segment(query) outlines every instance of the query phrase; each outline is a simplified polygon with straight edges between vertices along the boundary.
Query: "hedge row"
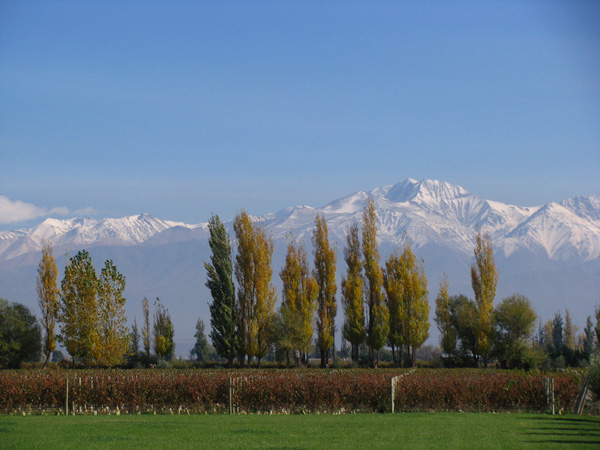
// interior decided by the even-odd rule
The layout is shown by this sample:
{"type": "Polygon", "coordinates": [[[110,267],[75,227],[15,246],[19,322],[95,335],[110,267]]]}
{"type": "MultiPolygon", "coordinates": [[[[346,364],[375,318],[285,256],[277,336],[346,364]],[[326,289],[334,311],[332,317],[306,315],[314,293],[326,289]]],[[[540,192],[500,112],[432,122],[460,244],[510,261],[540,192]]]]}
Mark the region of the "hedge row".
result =
{"type": "Polygon", "coordinates": [[[231,382],[232,406],[241,412],[318,412],[389,411],[391,407],[391,381],[394,376],[401,375],[396,384],[395,407],[397,411],[433,410],[492,411],[515,410],[546,411],[545,377],[554,377],[556,407],[567,410],[571,408],[579,388],[580,379],[577,373],[532,374],[523,372],[469,369],[405,370],[357,370],[335,371],[309,370],[288,371],[164,370],[124,371],[117,370],[53,371],[0,371],[0,411],[11,414],[17,411],[50,412],[64,411],[67,380],[69,384],[69,410],[78,412],[97,413],[118,411],[122,413],[167,412],[228,412],[231,382]]]}

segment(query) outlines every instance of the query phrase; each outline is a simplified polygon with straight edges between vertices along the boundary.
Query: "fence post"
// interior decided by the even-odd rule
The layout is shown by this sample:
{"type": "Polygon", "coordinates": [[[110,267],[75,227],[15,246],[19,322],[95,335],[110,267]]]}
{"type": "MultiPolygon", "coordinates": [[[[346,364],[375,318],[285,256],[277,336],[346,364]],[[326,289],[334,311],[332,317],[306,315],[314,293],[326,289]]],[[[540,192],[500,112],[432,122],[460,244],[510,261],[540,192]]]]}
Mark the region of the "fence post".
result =
{"type": "Polygon", "coordinates": [[[233,378],[229,377],[229,414],[233,414],[232,393],[232,379],[233,378]]]}
{"type": "Polygon", "coordinates": [[[67,375],[66,380],[66,391],[65,408],[65,414],[67,417],[68,413],[68,401],[69,383],[69,379],[67,375]]]}
{"type": "Polygon", "coordinates": [[[552,413],[554,416],[555,412],[555,395],[554,382],[554,378],[551,378],[551,399],[552,413]]]}
{"type": "Polygon", "coordinates": [[[395,377],[392,378],[391,389],[391,413],[394,414],[395,405],[395,377]]]}
{"type": "Polygon", "coordinates": [[[548,411],[553,415],[555,414],[555,409],[554,386],[554,379],[552,378],[546,378],[546,389],[547,407],[548,411]]]}

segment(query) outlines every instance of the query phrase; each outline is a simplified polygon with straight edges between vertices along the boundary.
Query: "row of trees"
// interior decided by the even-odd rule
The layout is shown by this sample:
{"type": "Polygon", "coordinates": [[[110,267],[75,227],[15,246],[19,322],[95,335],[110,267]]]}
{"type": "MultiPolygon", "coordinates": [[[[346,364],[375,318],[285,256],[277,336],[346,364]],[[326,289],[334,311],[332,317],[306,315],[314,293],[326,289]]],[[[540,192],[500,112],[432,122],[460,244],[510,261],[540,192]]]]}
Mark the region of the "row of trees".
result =
{"type": "Polygon", "coordinates": [[[435,318],[440,334],[440,341],[443,352],[456,362],[460,358],[464,359],[468,354],[477,364],[481,356],[486,368],[492,352],[493,337],[495,333],[494,322],[494,301],[498,278],[498,273],[495,266],[493,247],[489,236],[479,232],[476,237],[474,253],[475,262],[471,265],[471,279],[475,300],[471,300],[463,295],[450,298],[448,294],[449,286],[446,279],[442,280],[436,302],[436,314],[435,318]]]}
{"type": "Polygon", "coordinates": [[[529,368],[534,366],[555,367],[587,365],[593,352],[600,349],[600,306],[596,311],[596,327],[592,322],[592,317],[588,316],[583,334],[576,337],[577,328],[572,322],[567,308],[564,322],[560,311],[543,325],[540,320],[537,337],[534,332],[538,318],[529,299],[520,294],[514,294],[503,299],[494,307],[494,300],[498,276],[494,261],[493,249],[489,236],[479,233],[476,238],[475,261],[471,268],[472,285],[475,296],[475,301],[463,295],[448,296],[448,281],[443,280],[436,300],[435,320],[440,332],[440,347],[445,356],[445,363],[450,366],[477,366],[481,358],[486,366],[490,357],[496,358],[503,368],[529,368]]]}
{"type": "Polygon", "coordinates": [[[88,252],[83,250],[68,259],[60,289],[57,286],[57,270],[50,242],[43,242],[42,259],[39,266],[37,288],[40,307],[42,314],[41,322],[44,333],[43,349],[47,363],[51,353],[55,350],[57,338],[61,341],[70,355],[85,364],[93,364],[112,366],[120,364],[129,344],[129,330],[126,324],[124,291],[125,287],[125,278],[117,269],[112,260],[107,260],[98,277],[88,252]],[[55,336],[55,324],[60,326],[60,334],[55,336]]]}
{"type": "MultiPolygon", "coordinates": [[[[330,357],[336,358],[335,345],[337,305],[336,252],[330,245],[326,219],[318,214],[312,235],[313,269],[309,268],[308,256],[302,243],[290,238],[284,266],[279,273],[283,287],[280,305],[276,311],[277,294],[272,282],[273,241],[244,210],[234,220],[235,242],[230,240],[224,225],[216,215],[209,220],[210,262],[205,263],[208,287],[212,295],[210,336],[214,349],[207,343],[202,320],[197,323],[195,356],[203,361],[215,352],[231,366],[236,358],[243,367],[255,358],[260,368],[261,360],[275,351],[290,364],[293,357],[297,366],[308,363],[308,355],[316,346],[323,367],[328,366],[330,357]]],[[[132,361],[151,363],[151,348],[158,359],[170,360],[174,353],[174,328],[168,310],[156,299],[153,327],[150,323],[150,304],[143,298],[143,325],[140,333],[135,319],[130,332],[126,325],[124,306],[125,278],[108,259],[98,277],[88,251],[82,251],[68,260],[60,290],[57,286],[57,271],[50,243],[44,242],[38,273],[37,287],[44,334],[43,349],[47,362],[58,341],[62,342],[74,361],[89,365],[115,366],[122,363],[125,355],[132,361]],[[54,335],[57,324],[61,334],[54,335]]],[[[498,278],[491,241],[488,235],[477,233],[471,275],[474,300],[462,295],[450,296],[447,279],[441,282],[436,302],[435,320],[440,332],[440,345],[446,364],[452,366],[486,364],[494,357],[505,367],[527,367],[540,362],[542,352],[557,366],[588,359],[594,348],[594,334],[600,337],[600,309],[595,330],[589,317],[583,334],[576,339],[568,310],[564,323],[560,314],[540,327],[537,338],[533,338],[536,316],[528,299],[521,295],[514,295],[493,306],[498,278]]],[[[347,231],[344,255],[346,271],[341,281],[341,302],[344,318],[341,334],[344,342],[350,343],[350,357],[357,363],[366,346],[368,363],[376,368],[381,350],[387,344],[395,366],[415,364],[416,352],[429,336],[429,304],[424,262],[415,256],[408,240],[381,265],[377,242],[376,212],[373,200],[368,200],[360,224],[355,221],[347,231]]],[[[18,307],[5,302],[0,305],[5,317],[15,317],[18,307]]],[[[21,323],[29,321],[20,311],[21,323]]],[[[14,363],[0,362],[3,367],[14,363]]]]}
{"type": "MultiPolygon", "coordinates": [[[[276,292],[271,282],[272,274],[271,263],[273,246],[271,238],[243,210],[234,220],[237,253],[233,262],[232,245],[224,225],[216,215],[209,220],[211,259],[206,264],[207,282],[213,301],[210,306],[212,331],[210,335],[216,351],[232,365],[236,357],[242,366],[255,357],[259,364],[272,346],[285,355],[288,363],[292,354],[297,365],[306,364],[308,354],[314,342],[319,350],[322,368],[329,364],[330,355],[335,359],[335,320],[337,313],[336,254],[329,241],[327,222],[323,216],[317,215],[312,236],[314,267],[311,272],[303,244],[290,239],[284,266],[279,274],[283,285],[280,308],[275,310],[276,292]],[[237,291],[234,285],[234,275],[237,282],[237,291]]],[[[358,360],[359,346],[364,343],[368,345],[370,365],[377,366],[379,350],[387,343],[391,346],[395,364],[400,365],[404,357],[409,364],[414,364],[415,352],[427,339],[429,327],[428,317],[427,284],[423,261],[418,261],[406,240],[402,253],[392,254],[382,269],[377,244],[376,212],[373,200],[369,200],[362,216],[362,244],[358,222],[348,230],[344,254],[347,270],[341,284],[344,319],[342,335],[352,346],[352,360],[358,360]]]]}
{"type": "Polygon", "coordinates": [[[129,361],[135,363],[142,363],[147,366],[151,363],[151,348],[156,356],[157,360],[170,360],[173,358],[175,349],[174,334],[174,327],[168,309],[161,303],[159,298],[156,298],[154,305],[155,310],[152,327],[150,323],[150,305],[146,297],[142,301],[143,325],[140,333],[137,323],[137,318],[134,319],[130,336],[130,347],[128,353],[129,361]],[[139,347],[141,339],[143,348],[139,347]]]}
{"type": "MultiPolygon", "coordinates": [[[[50,242],[45,241],[42,245],[42,257],[38,269],[37,288],[41,317],[41,323],[44,336],[42,345],[45,356],[45,366],[56,347],[57,341],[61,341],[73,362],[78,361],[85,365],[114,366],[122,364],[127,354],[138,354],[140,335],[135,321],[130,333],[125,312],[126,300],[123,295],[127,281],[111,260],[107,260],[98,277],[92,259],[87,251],[82,250],[73,257],[69,257],[59,289],[57,283],[58,273],[50,242]],[[60,333],[55,335],[56,325],[59,326],[60,333]]],[[[174,329],[168,312],[157,298],[155,304],[154,327],[154,349],[159,358],[170,358],[174,351],[174,329]]],[[[149,361],[151,336],[148,300],[143,299],[144,322],[142,337],[145,353],[149,361]]]]}

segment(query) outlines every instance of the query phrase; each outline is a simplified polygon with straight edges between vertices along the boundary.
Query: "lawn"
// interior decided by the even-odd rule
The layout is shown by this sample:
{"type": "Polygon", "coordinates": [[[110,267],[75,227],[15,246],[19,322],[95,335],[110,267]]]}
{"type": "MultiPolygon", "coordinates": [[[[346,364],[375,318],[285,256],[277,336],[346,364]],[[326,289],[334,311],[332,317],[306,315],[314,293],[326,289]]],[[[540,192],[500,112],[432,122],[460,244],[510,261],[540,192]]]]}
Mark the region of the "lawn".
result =
{"type": "Polygon", "coordinates": [[[144,449],[172,449],[227,448],[231,449],[252,448],[306,449],[317,448],[351,448],[462,449],[545,449],[600,449],[600,417],[575,416],[571,415],[555,416],[538,414],[444,413],[403,413],[399,414],[313,415],[195,415],[87,416],[0,416],[0,448],[4,450],[13,449],[144,449]]]}

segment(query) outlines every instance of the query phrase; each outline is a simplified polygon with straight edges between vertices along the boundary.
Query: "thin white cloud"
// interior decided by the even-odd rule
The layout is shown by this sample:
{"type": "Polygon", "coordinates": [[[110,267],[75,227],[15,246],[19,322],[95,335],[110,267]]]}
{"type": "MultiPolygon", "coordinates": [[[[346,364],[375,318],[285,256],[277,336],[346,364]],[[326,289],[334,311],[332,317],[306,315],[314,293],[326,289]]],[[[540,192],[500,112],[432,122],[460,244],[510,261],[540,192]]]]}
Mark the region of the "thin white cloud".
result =
{"type": "Polygon", "coordinates": [[[73,212],[74,217],[75,216],[93,216],[99,213],[97,211],[95,208],[91,207],[84,207],[86,208],[79,209],[73,212]]]}
{"type": "Polygon", "coordinates": [[[0,224],[6,224],[20,222],[29,220],[54,214],[59,215],[66,215],[70,213],[67,207],[57,207],[49,209],[20,201],[13,201],[4,196],[0,195],[0,224]]]}

